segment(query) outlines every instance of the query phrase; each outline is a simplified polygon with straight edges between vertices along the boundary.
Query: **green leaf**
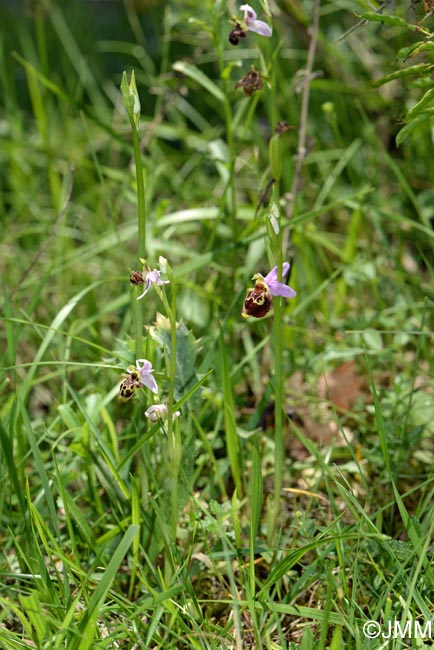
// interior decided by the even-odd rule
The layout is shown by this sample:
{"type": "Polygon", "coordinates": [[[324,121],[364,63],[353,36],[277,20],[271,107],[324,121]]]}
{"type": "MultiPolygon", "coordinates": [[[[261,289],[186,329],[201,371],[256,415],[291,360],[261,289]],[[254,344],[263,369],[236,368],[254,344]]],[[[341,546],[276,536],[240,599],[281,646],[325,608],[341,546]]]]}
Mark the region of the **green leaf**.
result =
{"type": "Polygon", "coordinates": [[[314,650],[315,644],[314,638],[311,630],[310,627],[306,627],[303,632],[303,634],[301,644],[301,650],[314,650]]]}
{"type": "Polygon", "coordinates": [[[390,26],[398,26],[403,27],[414,30],[417,28],[415,26],[408,23],[402,18],[398,16],[392,15],[385,15],[374,12],[370,11],[372,12],[367,12],[361,15],[362,19],[374,22],[380,22],[385,25],[390,26]]]}
{"type": "MultiPolygon", "coordinates": [[[[191,331],[182,323],[177,323],[176,334],[176,370],[174,383],[175,393],[175,399],[179,399],[198,382],[198,378],[195,367],[195,363],[197,354],[197,343],[191,331]]],[[[171,330],[169,321],[161,316],[155,326],[149,329],[154,340],[158,342],[161,347],[166,350],[170,360],[172,352],[171,330]]]]}
{"type": "Polygon", "coordinates": [[[238,496],[243,495],[241,473],[240,447],[236,424],[235,409],[233,391],[233,386],[231,378],[227,353],[227,347],[224,341],[223,334],[221,331],[220,336],[220,347],[221,369],[223,383],[224,399],[224,413],[225,431],[227,454],[238,496]]]}
{"type": "Polygon", "coordinates": [[[421,52],[427,51],[431,52],[434,51],[434,42],[430,41],[426,42],[412,44],[411,46],[402,48],[398,50],[397,57],[398,59],[402,59],[406,60],[408,58],[415,56],[421,52]]]}
{"type": "Polygon", "coordinates": [[[204,88],[219,101],[223,103],[225,99],[224,94],[218,86],[197,67],[184,61],[177,61],[172,66],[174,70],[181,73],[195,81],[204,88]]]}
{"type": "Polygon", "coordinates": [[[61,307],[57,314],[50,324],[44,337],[37,351],[34,355],[32,365],[20,388],[20,397],[23,403],[24,403],[31,388],[36,373],[39,367],[39,363],[58,332],[71,313],[86,295],[102,284],[101,279],[87,286],[71,298],[65,305],[61,307]]]}
{"type": "Polygon", "coordinates": [[[398,70],[379,79],[374,82],[373,85],[374,87],[378,87],[383,85],[389,82],[399,78],[403,78],[415,76],[419,76],[430,73],[431,68],[431,64],[419,64],[402,69],[398,70]]]}
{"type": "Polygon", "coordinates": [[[31,623],[35,631],[38,642],[42,644],[45,637],[47,620],[46,616],[42,610],[40,600],[39,593],[33,589],[28,597],[20,594],[19,599],[23,609],[31,623]]]}
{"type": "Polygon", "coordinates": [[[434,108],[420,114],[413,119],[402,128],[398,133],[396,137],[396,143],[399,147],[412,133],[416,129],[430,119],[431,116],[434,115],[434,108]]]}
{"type": "Polygon", "coordinates": [[[373,329],[366,329],[363,333],[363,339],[367,345],[369,349],[381,352],[383,349],[383,341],[380,333],[373,329]]]}
{"type": "Polygon", "coordinates": [[[255,441],[253,448],[252,465],[250,485],[251,517],[250,527],[251,529],[251,546],[253,547],[255,538],[259,527],[263,503],[263,484],[260,453],[257,441],[255,441]]]}
{"type": "Polygon", "coordinates": [[[79,627],[79,635],[75,638],[75,643],[71,644],[71,650],[89,650],[92,646],[96,630],[96,624],[102,606],[113,581],[116,577],[121,563],[139,530],[139,526],[130,525],[115,551],[93,595],[85,614],[79,627]]]}
{"type": "Polygon", "coordinates": [[[80,420],[77,418],[76,414],[70,405],[64,405],[62,404],[58,406],[58,411],[62,421],[70,430],[77,429],[81,426],[80,420]]]}
{"type": "Polygon", "coordinates": [[[409,110],[406,116],[407,120],[415,117],[421,113],[427,107],[434,101],[434,88],[429,88],[431,89],[427,90],[420,100],[409,110]]]}

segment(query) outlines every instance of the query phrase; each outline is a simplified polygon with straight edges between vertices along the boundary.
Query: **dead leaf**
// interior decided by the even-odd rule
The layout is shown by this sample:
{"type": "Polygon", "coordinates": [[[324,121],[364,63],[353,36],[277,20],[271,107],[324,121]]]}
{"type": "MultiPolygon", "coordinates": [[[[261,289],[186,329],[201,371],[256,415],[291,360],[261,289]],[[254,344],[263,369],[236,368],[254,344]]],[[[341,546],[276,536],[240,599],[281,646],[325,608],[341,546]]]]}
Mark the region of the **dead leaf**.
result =
{"type": "Polygon", "coordinates": [[[330,399],[334,403],[336,407],[345,410],[350,410],[358,398],[363,394],[362,390],[363,382],[356,372],[356,365],[354,359],[346,362],[329,372],[327,372],[320,378],[318,383],[321,396],[326,399],[330,399]]]}

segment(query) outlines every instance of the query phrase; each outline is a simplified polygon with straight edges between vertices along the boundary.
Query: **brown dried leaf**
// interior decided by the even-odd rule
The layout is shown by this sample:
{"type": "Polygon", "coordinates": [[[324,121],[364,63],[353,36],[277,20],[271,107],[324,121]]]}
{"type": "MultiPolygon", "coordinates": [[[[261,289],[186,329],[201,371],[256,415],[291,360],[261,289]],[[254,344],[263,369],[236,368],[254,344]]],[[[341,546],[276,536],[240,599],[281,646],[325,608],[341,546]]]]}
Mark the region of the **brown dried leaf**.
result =
{"type": "Polygon", "coordinates": [[[320,393],[323,398],[330,399],[339,409],[350,410],[356,401],[363,393],[362,388],[363,382],[356,372],[355,361],[351,360],[344,363],[333,370],[324,374],[319,380],[319,387],[320,393]]]}

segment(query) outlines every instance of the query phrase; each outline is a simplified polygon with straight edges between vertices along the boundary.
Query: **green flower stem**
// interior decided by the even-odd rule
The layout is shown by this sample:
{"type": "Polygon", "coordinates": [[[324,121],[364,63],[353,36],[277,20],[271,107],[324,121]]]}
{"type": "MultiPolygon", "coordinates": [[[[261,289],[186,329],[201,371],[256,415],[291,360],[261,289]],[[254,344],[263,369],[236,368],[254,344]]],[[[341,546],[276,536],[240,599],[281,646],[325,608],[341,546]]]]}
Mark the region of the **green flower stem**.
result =
{"type": "Polygon", "coordinates": [[[274,316],[273,334],[275,363],[274,380],[275,404],[275,443],[274,476],[274,497],[272,510],[271,523],[269,534],[269,541],[273,538],[276,527],[276,523],[280,508],[284,459],[284,435],[283,431],[284,391],[282,365],[283,343],[282,302],[282,298],[276,296],[273,300],[274,316]]]}
{"type": "MultiPolygon", "coordinates": [[[[281,297],[275,297],[273,301],[274,317],[273,331],[274,353],[274,382],[275,404],[275,442],[274,475],[275,482],[274,489],[274,497],[271,512],[269,536],[270,543],[274,536],[278,516],[280,509],[284,462],[284,414],[285,396],[282,366],[283,348],[283,306],[281,297]]],[[[282,249],[282,229],[276,234],[268,223],[268,239],[272,257],[278,265],[278,278],[282,281],[283,254],[282,249]]],[[[277,208],[279,212],[278,222],[280,226],[279,191],[280,178],[276,178],[276,182],[272,191],[272,202],[277,208]]]]}
{"type": "Polygon", "coordinates": [[[219,12],[214,3],[210,3],[211,7],[213,30],[213,37],[220,75],[223,83],[224,98],[223,107],[225,122],[228,153],[228,159],[227,163],[229,175],[228,183],[225,190],[226,198],[226,208],[232,220],[232,228],[234,239],[236,235],[236,199],[234,175],[235,164],[234,143],[234,130],[232,108],[230,97],[230,81],[225,74],[225,64],[222,40],[221,40],[219,12]]]}
{"type": "Polygon", "coordinates": [[[135,337],[135,358],[139,359],[143,357],[143,348],[142,344],[143,340],[143,311],[142,307],[139,302],[136,298],[136,291],[132,290],[131,293],[131,309],[133,317],[135,337]]]}
{"type": "Polygon", "coordinates": [[[132,121],[132,131],[134,154],[136,173],[138,208],[138,248],[139,258],[143,258],[146,259],[146,211],[145,192],[144,173],[140,148],[139,132],[132,121]]]}
{"type": "MultiPolygon", "coordinates": [[[[134,159],[135,161],[138,207],[138,257],[146,260],[146,209],[145,192],[144,173],[140,148],[139,128],[140,116],[140,102],[136,85],[134,71],[132,71],[130,83],[128,85],[126,72],[123,73],[121,85],[121,91],[124,105],[130,121],[132,132],[134,159]]],[[[140,358],[142,354],[143,326],[143,314],[136,304],[133,308],[135,327],[135,348],[136,358],[140,358]]]]}
{"type": "Polygon", "coordinates": [[[173,419],[175,396],[175,383],[177,363],[177,333],[176,310],[176,291],[174,279],[172,271],[168,265],[167,272],[170,281],[171,291],[171,304],[168,300],[164,288],[161,292],[161,296],[165,310],[170,322],[170,331],[171,341],[170,345],[169,374],[168,417],[167,425],[168,447],[168,461],[169,485],[171,506],[170,509],[171,515],[170,519],[172,538],[176,540],[176,533],[178,517],[179,489],[179,474],[181,458],[182,445],[178,422],[173,419]]]}
{"type": "MultiPolygon", "coordinates": [[[[138,257],[146,260],[146,213],[145,190],[142,162],[138,129],[135,125],[133,120],[131,120],[133,143],[136,174],[138,209],[138,257]]],[[[143,311],[135,300],[134,316],[135,326],[135,342],[136,358],[140,358],[142,354],[143,328],[143,311]]]]}

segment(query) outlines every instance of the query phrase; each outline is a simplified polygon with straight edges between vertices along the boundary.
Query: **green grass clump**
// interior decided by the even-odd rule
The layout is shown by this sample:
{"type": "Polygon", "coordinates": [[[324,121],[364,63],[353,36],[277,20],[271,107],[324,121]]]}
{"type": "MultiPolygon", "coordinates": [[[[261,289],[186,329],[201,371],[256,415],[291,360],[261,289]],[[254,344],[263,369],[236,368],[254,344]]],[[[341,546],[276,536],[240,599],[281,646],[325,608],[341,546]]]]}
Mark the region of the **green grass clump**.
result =
{"type": "Polygon", "coordinates": [[[0,649],[84,650],[96,648],[301,649],[430,647],[433,635],[434,421],[432,342],[433,287],[432,40],[434,25],[429,3],[376,7],[363,3],[257,3],[257,19],[274,26],[271,39],[246,29],[242,11],[223,2],[189,2],[61,3],[45,0],[19,9],[9,2],[1,8],[0,69],[0,196],[2,285],[0,451],[0,649]],[[290,300],[275,295],[264,318],[242,318],[241,311],[252,277],[291,262],[289,284],[298,294],[290,300]],[[263,86],[248,96],[238,81],[260,71],[263,86]],[[233,28],[246,32],[236,47],[227,40],[233,28]],[[140,376],[137,359],[150,361],[153,373],[140,376]],[[120,386],[133,393],[130,400],[120,398],[120,386]],[[149,407],[158,408],[161,417],[149,418],[149,407]]]}

